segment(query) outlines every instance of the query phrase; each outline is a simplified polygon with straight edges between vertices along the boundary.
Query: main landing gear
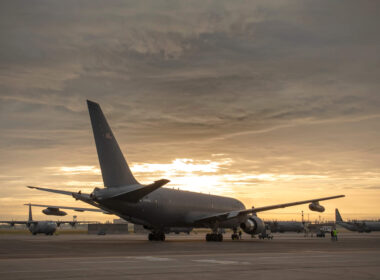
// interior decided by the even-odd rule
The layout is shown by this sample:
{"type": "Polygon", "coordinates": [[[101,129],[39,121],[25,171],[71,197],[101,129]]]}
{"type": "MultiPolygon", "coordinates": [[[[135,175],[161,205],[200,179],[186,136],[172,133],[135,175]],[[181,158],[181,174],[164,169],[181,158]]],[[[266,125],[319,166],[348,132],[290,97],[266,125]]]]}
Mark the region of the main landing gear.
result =
{"type": "Polygon", "coordinates": [[[162,232],[151,232],[153,233],[149,233],[148,237],[149,241],[165,241],[165,234],[162,232]]]}
{"type": "Polygon", "coordinates": [[[231,239],[234,240],[239,240],[240,238],[240,237],[237,233],[237,228],[233,228],[233,234],[231,235],[231,239]]]}
{"type": "Polygon", "coordinates": [[[239,235],[235,233],[231,235],[231,239],[234,240],[239,240],[239,235]]]}
{"type": "Polygon", "coordinates": [[[206,241],[216,241],[220,242],[223,241],[223,235],[220,233],[213,233],[209,234],[206,234],[206,241]]]}

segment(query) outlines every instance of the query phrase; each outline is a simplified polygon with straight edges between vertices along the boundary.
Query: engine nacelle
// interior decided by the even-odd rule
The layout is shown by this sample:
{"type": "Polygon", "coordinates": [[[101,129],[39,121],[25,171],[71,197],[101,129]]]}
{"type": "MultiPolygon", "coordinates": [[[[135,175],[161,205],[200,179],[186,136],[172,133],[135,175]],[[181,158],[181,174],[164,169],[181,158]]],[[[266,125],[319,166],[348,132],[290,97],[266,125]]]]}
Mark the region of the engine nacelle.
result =
{"type": "Polygon", "coordinates": [[[47,215],[64,216],[68,214],[66,212],[59,209],[60,208],[55,208],[49,207],[47,208],[42,210],[42,212],[46,215],[47,215]]]}
{"type": "Polygon", "coordinates": [[[312,211],[320,212],[324,212],[325,210],[325,209],[321,204],[320,206],[319,202],[314,202],[309,204],[309,209],[312,211]]]}
{"type": "Polygon", "coordinates": [[[240,224],[240,227],[245,233],[250,234],[258,234],[262,233],[265,229],[265,225],[263,221],[259,218],[256,216],[251,216],[244,222],[240,224]]]}

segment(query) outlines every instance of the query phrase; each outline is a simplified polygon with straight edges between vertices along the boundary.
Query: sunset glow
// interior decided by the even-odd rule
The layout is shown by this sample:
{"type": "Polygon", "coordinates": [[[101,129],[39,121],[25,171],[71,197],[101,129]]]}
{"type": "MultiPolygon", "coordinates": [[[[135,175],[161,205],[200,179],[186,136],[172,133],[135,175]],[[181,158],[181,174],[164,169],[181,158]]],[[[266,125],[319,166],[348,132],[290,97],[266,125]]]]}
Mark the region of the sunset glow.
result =
{"type": "MultiPolygon", "coordinates": [[[[25,186],[35,186],[90,193],[95,187],[102,188],[103,182],[86,101],[91,100],[100,104],[112,132],[104,133],[105,139],[115,138],[136,179],[144,185],[159,179],[171,180],[163,187],[233,197],[242,201],[246,207],[269,205],[332,195],[345,194],[345,198],[325,202],[326,212],[321,214],[309,212],[308,205],[261,213],[261,217],[275,219],[299,219],[302,210],[312,218],[333,219],[335,207],[348,219],[380,219],[380,105],[378,11],[376,4],[348,1],[343,8],[333,1],[320,1],[299,5],[291,1],[196,1],[190,4],[157,0],[150,3],[106,3],[94,1],[77,2],[57,1],[38,3],[5,1],[2,7],[2,46],[0,50],[0,219],[23,218],[27,213],[24,202],[89,207],[84,203],[67,196],[30,190],[25,186]]],[[[81,217],[96,220],[111,220],[110,216],[80,213],[81,217]]],[[[48,219],[40,211],[36,210],[36,218],[48,219]]]]}
{"type": "MultiPolygon", "coordinates": [[[[306,199],[318,196],[326,195],[321,191],[330,180],[344,180],[329,175],[307,174],[287,174],[243,172],[235,170],[236,161],[222,155],[216,158],[212,156],[210,160],[200,160],[185,158],[178,158],[166,163],[155,164],[147,163],[131,163],[131,169],[137,179],[142,183],[148,184],[159,179],[169,179],[170,183],[163,187],[203,193],[234,197],[241,200],[247,207],[273,204],[274,199],[278,202],[288,202],[294,200],[306,199]],[[302,187],[303,192],[296,192],[302,187]]],[[[50,167],[44,169],[53,175],[56,180],[61,181],[60,186],[78,191],[89,193],[96,187],[103,187],[100,168],[90,165],[50,167]]],[[[277,210],[273,213],[269,212],[261,213],[262,218],[270,219],[299,219],[301,210],[308,211],[307,207],[295,207],[290,209],[277,210]]],[[[356,175],[350,178],[352,183],[357,180],[370,182],[378,180],[375,174],[370,175],[366,173],[361,176],[356,175]]],[[[325,219],[331,219],[335,205],[344,205],[348,203],[342,200],[332,203],[327,201],[326,205],[332,205],[324,215],[325,219]]],[[[319,213],[308,212],[308,217],[312,219],[319,219],[319,213]]],[[[72,200],[65,198],[67,205],[76,205],[72,200]]],[[[335,191],[327,194],[338,194],[340,187],[335,191]]],[[[358,190],[352,189],[349,193],[355,194],[358,190]]],[[[101,219],[109,219],[109,217],[96,216],[101,219]]],[[[45,197],[43,201],[54,201],[45,197]]],[[[351,213],[350,217],[357,217],[351,213]]],[[[36,193],[39,197],[43,195],[36,193]]]]}

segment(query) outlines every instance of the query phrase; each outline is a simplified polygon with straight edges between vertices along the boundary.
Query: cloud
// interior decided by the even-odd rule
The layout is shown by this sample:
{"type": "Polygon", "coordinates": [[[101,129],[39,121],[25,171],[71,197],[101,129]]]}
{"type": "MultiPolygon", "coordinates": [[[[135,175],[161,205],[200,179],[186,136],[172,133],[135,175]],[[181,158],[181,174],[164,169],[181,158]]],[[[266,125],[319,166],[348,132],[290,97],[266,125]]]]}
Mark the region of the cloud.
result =
{"type": "Polygon", "coordinates": [[[380,188],[380,186],[367,186],[369,187],[365,187],[365,189],[374,190],[379,190],[380,188]]]}
{"type": "MultiPolygon", "coordinates": [[[[197,1],[193,2],[151,1],[146,2],[120,1],[20,1],[3,3],[0,12],[1,23],[0,76],[0,176],[9,176],[8,182],[1,180],[0,195],[9,195],[8,187],[12,187],[20,197],[25,197],[24,184],[67,186],[74,189],[76,182],[101,182],[100,175],[69,174],[58,176],[46,167],[98,166],[85,100],[91,99],[100,103],[130,164],[138,166],[169,165],[177,159],[188,158],[199,164],[212,159],[212,154],[225,154],[217,159],[230,158],[231,162],[215,170],[215,175],[228,174],[233,180],[225,179],[225,187],[220,182],[209,181],[228,191],[230,183],[239,183],[234,191],[248,203],[254,190],[259,189],[261,200],[267,195],[276,200],[275,192],[290,196],[297,187],[311,194],[313,189],[324,193],[332,189],[343,189],[351,184],[360,191],[362,185],[377,186],[379,178],[379,97],[378,3],[371,1],[345,1],[344,10],[338,1],[197,1]],[[287,175],[295,180],[272,183],[247,175],[272,174],[278,178],[287,175]]],[[[211,175],[199,170],[199,176],[211,175]]]]}

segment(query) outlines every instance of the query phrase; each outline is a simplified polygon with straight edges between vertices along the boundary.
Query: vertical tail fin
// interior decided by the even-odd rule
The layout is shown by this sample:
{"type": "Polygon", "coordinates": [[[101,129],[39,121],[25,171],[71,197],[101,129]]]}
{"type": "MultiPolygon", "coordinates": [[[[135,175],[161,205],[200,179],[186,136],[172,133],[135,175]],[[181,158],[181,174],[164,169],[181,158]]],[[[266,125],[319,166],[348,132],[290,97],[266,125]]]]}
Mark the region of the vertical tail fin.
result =
{"type": "Polygon", "coordinates": [[[335,222],[343,222],[343,220],[340,214],[338,209],[336,207],[335,212],[335,222]]]}
{"type": "Polygon", "coordinates": [[[138,184],[138,182],[134,177],[130,170],[124,157],[114,136],[100,107],[97,103],[87,100],[88,109],[90,115],[93,132],[103,179],[105,187],[114,187],[138,184]]]}
{"type": "Polygon", "coordinates": [[[32,222],[33,221],[32,214],[32,210],[30,202],[28,205],[29,205],[29,213],[28,222],[32,222]]]}

